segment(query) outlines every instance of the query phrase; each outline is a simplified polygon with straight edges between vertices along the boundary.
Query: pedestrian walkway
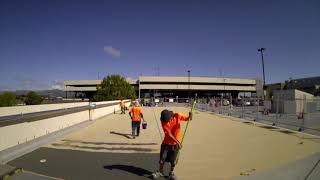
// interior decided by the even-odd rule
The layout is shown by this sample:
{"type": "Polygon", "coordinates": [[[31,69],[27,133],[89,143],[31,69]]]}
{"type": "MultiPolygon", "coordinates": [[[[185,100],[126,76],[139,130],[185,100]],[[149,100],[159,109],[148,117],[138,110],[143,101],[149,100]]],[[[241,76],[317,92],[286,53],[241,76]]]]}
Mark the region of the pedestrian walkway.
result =
{"type": "MultiPolygon", "coordinates": [[[[123,115],[119,113],[110,115],[96,121],[89,126],[67,135],[58,140],[10,162],[8,164],[16,167],[20,167],[26,170],[49,176],[71,180],[90,179],[100,180],[104,179],[128,179],[132,180],[147,179],[151,172],[156,171],[158,167],[159,153],[161,141],[156,121],[159,123],[160,112],[164,107],[143,107],[144,118],[149,122],[146,130],[141,129],[140,137],[131,139],[131,123],[128,114],[123,115]]],[[[186,180],[202,179],[200,180],[233,179],[239,177],[249,177],[262,172],[285,165],[314,154],[320,152],[320,137],[305,135],[254,124],[247,123],[208,113],[196,111],[194,115],[194,120],[190,123],[189,130],[185,138],[179,161],[175,172],[179,179],[186,180]]],[[[182,107],[170,107],[170,109],[184,113],[188,113],[189,109],[182,107]]]]}

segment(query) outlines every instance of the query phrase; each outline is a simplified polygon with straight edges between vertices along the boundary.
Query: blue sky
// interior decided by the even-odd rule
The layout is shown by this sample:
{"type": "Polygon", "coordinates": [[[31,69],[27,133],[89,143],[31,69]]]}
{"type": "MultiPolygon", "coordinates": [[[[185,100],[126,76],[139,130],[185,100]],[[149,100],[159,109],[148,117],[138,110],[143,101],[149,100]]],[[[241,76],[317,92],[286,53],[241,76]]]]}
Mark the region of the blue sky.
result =
{"type": "Polygon", "coordinates": [[[303,1],[299,0],[231,0],[193,1],[183,0],[179,1],[167,0],[158,1],[152,0],[119,0],[115,1],[73,0],[0,0],[0,90],[33,89],[46,89],[54,87],[63,80],[78,79],[97,79],[99,73],[100,77],[110,74],[120,74],[127,77],[137,77],[141,75],[154,75],[158,66],[160,75],[177,75],[186,76],[189,68],[192,76],[216,76],[250,78],[262,77],[261,60],[257,48],[263,47],[267,49],[265,55],[265,67],[267,84],[286,80],[290,77],[295,78],[314,76],[319,76],[320,58],[320,1],[314,0],[303,1]]]}

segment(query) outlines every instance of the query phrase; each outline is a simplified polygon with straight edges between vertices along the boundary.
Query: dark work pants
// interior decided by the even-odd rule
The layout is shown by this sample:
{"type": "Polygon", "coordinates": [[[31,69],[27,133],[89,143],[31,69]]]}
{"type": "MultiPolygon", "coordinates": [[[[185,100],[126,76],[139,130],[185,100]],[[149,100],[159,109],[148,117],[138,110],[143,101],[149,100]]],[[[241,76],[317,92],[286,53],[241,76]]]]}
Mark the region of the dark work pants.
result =
{"type": "Polygon", "coordinates": [[[140,131],[140,127],[141,121],[132,121],[132,136],[139,136],[140,131]]]}

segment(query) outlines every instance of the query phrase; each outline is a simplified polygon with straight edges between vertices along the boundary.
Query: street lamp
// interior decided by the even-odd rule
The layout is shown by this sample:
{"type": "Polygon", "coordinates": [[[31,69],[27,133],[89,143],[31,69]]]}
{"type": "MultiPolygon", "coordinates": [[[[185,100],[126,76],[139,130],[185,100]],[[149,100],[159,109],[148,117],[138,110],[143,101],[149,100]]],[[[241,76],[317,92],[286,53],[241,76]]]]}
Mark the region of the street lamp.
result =
{"type": "Polygon", "coordinates": [[[191,94],[190,89],[190,72],[192,71],[188,70],[187,73],[188,71],[188,97],[190,102],[191,102],[190,99],[191,101],[190,94],[191,94]]]}
{"type": "Polygon", "coordinates": [[[264,64],[264,60],[263,51],[267,50],[265,49],[267,48],[260,48],[259,50],[258,48],[258,52],[260,52],[262,61],[263,76],[263,99],[265,99],[265,93],[264,93],[266,85],[265,87],[265,75],[264,64]]]}
{"type": "Polygon", "coordinates": [[[257,52],[260,52],[262,61],[263,75],[263,90],[265,87],[265,75],[264,64],[264,60],[263,51],[267,50],[265,49],[267,48],[261,48],[257,50],[259,51],[257,52]]]}

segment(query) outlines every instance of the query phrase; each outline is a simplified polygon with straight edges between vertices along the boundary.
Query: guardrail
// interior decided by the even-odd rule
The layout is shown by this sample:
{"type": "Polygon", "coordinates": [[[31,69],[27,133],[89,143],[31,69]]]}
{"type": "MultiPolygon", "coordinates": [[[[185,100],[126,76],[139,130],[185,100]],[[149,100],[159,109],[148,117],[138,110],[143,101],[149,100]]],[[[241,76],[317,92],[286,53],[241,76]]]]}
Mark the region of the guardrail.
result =
{"type": "Polygon", "coordinates": [[[302,131],[307,133],[316,135],[320,135],[320,112],[306,113],[302,116],[294,114],[274,113],[264,113],[264,107],[260,106],[218,106],[216,107],[209,104],[202,103],[196,103],[196,109],[206,111],[212,112],[218,114],[240,118],[250,121],[257,121],[274,126],[278,126],[298,131],[302,131]]]}

